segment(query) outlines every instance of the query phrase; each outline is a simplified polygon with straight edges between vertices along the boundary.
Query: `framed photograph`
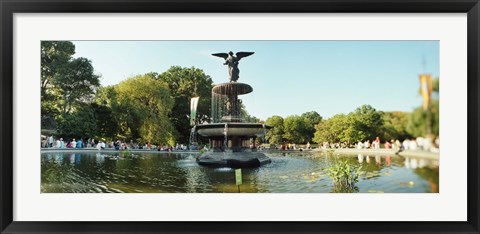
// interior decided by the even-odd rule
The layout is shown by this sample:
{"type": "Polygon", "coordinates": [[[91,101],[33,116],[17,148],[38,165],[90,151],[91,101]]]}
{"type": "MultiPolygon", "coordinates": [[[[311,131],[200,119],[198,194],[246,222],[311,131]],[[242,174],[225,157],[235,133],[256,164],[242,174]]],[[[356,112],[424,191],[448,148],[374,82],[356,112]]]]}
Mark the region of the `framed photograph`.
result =
{"type": "Polygon", "coordinates": [[[386,1],[227,1],[74,1],[1,1],[1,82],[0,233],[212,233],[357,233],[361,232],[434,233],[479,233],[478,154],[479,5],[478,0],[386,1]]]}

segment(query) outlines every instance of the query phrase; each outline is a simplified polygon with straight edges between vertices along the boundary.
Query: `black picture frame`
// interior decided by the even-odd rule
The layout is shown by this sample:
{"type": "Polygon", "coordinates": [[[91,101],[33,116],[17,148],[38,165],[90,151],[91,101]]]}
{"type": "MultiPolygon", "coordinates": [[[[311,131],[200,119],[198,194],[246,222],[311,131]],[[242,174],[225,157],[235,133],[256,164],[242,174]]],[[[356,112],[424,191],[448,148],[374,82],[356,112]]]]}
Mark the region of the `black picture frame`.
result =
{"type": "Polygon", "coordinates": [[[479,23],[480,7],[479,0],[339,0],[335,1],[329,0],[199,0],[75,0],[69,1],[47,0],[0,0],[1,18],[1,77],[0,166],[0,233],[175,233],[373,233],[479,233],[479,166],[478,154],[479,128],[478,122],[479,104],[479,23]],[[144,13],[221,13],[381,13],[451,13],[460,12],[467,13],[468,39],[468,162],[468,177],[468,221],[464,222],[21,222],[13,221],[13,135],[13,118],[13,14],[18,13],[86,13],[84,12],[107,13],[125,13],[129,12],[144,13]]]}

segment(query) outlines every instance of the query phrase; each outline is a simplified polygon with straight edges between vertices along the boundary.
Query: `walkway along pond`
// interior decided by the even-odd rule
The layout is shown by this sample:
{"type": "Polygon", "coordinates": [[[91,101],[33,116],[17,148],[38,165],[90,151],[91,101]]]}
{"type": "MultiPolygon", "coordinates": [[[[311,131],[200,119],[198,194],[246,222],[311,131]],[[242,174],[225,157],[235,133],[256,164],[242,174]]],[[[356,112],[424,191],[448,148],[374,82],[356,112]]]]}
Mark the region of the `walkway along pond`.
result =
{"type": "MultiPolygon", "coordinates": [[[[235,183],[235,170],[230,168],[211,168],[198,165],[196,158],[199,153],[184,152],[162,153],[149,151],[137,152],[105,151],[47,151],[41,153],[41,193],[238,193],[238,188],[235,183]]],[[[264,151],[267,156],[271,158],[272,162],[261,167],[250,169],[242,169],[244,183],[240,186],[241,192],[248,193],[330,193],[334,191],[332,180],[325,169],[330,167],[339,161],[346,161],[353,167],[361,166],[361,173],[354,192],[367,193],[439,193],[439,160],[422,157],[404,157],[395,155],[365,154],[328,154],[324,152],[274,152],[264,151]]]]}

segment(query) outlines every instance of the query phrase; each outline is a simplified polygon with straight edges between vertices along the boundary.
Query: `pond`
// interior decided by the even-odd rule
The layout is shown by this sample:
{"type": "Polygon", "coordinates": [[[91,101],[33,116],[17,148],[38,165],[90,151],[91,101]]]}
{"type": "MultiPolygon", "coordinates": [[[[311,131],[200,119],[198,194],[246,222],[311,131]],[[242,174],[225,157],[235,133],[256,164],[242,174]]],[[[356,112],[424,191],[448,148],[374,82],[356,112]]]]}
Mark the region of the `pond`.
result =
{"type": "MultiPolygon", "coordinates": [[[[41,153],[41,193],[236,193],[239,189],[235,183],[235,170],[230,168],[211,168],[198,165],[195,158],[196,154],[188,153],[161,153],[135,152],[126,155],[119,152],[58,152],[58,153],[41,153]]],[[[439,193],[439,161],[419,158],[409,158],[393,155],[389,156],[369,155],[338,155],[334,156],[323,153],[294,152],[282,153],[266,153],[273,161],[261,167],[249,169],[242,169],[243,184],[239,187],[241,192],[252,193],[329,193],[334,191],[332,180],[327,174],[325,169],[340,161],[348,161],[349,165],[356,167],[361,166],[356,192],[365,193],[439,193]]]]}

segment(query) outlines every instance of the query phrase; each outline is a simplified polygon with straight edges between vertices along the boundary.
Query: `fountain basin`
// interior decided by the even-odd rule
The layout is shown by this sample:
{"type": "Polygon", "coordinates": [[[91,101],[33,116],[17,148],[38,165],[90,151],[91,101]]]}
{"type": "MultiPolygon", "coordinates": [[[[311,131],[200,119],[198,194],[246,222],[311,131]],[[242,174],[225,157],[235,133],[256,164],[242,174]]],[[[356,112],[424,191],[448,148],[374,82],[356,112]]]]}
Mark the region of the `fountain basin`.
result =
{"type": "Polygon", "coordinates": [[[197,133],[204,137],[214,137],[225,136],[226,133],[228,137],[232,136],[257,136],[257,137],[265,135],[266,131],[272,128],[272,126],[265,125],[260,123],[214,123],[210,124],[202,124],[196,126],[197,133]],[[227,130],[227,132],[224,131],[227,130]]]}
{"type": "Polygon", "coordinates": [[[258,167],[264,164],[271,162],[271,159],[260,152],[247,151],[243,152],[235,152],[235,153],[227,151],[225,152],[220,152],[208,151],[202,155],[197,158],[197,164],[210,167],[219,167],[242,168],[247,168],[258,167]]]}
{"type": "Polygon", "coordinates": [[[230,96],[233,95],[237,96],[240,95],[247,94],[253,91],[253,88],[249,85],[244,83],[234,82],[230,82],[228,83],[224,83],[216,85],[212,90],[213,93],[230,96]]]}

